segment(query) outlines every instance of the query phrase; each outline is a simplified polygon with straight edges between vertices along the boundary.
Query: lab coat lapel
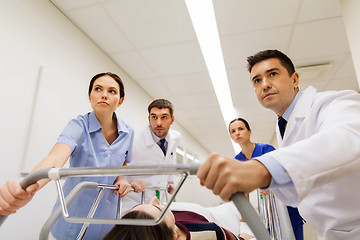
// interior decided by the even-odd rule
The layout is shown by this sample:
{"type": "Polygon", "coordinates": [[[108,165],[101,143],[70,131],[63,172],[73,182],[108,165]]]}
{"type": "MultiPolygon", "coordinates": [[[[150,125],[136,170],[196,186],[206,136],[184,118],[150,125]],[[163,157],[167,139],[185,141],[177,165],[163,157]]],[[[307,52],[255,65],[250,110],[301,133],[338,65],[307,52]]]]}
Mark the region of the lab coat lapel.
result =
{"type": "Polygon", "coordinates": [[[286,127],[285,133],[283,139],[281,139],[281,138],[278,127],[277,128],[277,137],[279,145],[280,146],[286,146],[284,145],[286,142],[286,145],[292,144],[290,138],[291,140],[291,135],[296,131],[300,131],[302,130],[297,128],[297,125],[303,121],[310,109],[316,92],[316,89],[311,86],[309,86],[303,93],[290,116],[289,120],[286,127]]]}
{"type": "Polygon", "coordinates": [[[154,141],[151,134],[151,130],[149,126],[148,131],[145,131],[145,143],[147,148],[151,148],[154,144],[154,141]]]}
{"type": "Polygon", "coordinates": [[[157,143],[154,140],[152,136],[151,131],[152,131],[150,127],[149,128],[147,132],[146,130],[145,139],[145,143],[147,148],[151,149],[152,153],[157,155],[158,156],[163,156],[163,153],[161,149],[157,143]]]}
{"type": "Polygon", "coordinates": [[[173,152],[174,146],[176,143],[175,138],[174,140],[174,135],[171,129],[170,129],[168,133],[168,146],[167,148],[166,157],[172,156],[174,154],[173,152]]]}

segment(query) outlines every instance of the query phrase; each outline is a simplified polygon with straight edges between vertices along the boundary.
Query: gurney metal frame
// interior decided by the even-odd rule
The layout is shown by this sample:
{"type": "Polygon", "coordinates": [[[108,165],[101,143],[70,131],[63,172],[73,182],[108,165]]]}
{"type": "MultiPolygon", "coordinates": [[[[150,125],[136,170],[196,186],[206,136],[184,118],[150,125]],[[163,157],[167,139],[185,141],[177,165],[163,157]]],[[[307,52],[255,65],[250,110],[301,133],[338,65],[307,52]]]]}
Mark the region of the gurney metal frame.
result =
{"type": "MultiPolygon", "coordinates": [[[[174,174],[183,174],[182,178],[177,185],[169,201],[164,208],[159,217],[153,220],[139,219],[103,219],[83,218],[69,217],[66,207],[68,205],[81,189],[86,187],[93,188],[98,187],[98,183],[88,182],[84,182],[77,185],[67,197],[65,200],[62,190],[60,190],[59,199],[64,218],[69,222],[80,223],[111,224],[142,225],[146,225],[151,226],[159,224],[162,220],[171,203],[179,191],[188,175],[196,175],[199,165],[187,164],[177,164],[175,165],[141,166],[105,167],[106,168],[46,168],[35,171],[24,178],[21,182],[23,189],[32,184],[33,184],[42,179],[50,179],[55,180],[58,189],[61,189],[59,180],[68,177],[95,176],[111,176],[144,175],[148,175],[161,174],[165,175],[174,174]]],[[[244,194],[239,192],[233,195],[231,199],[254,234],[257,239],[262,240],[270,240],[271,238],[268,231],[260,219],[258,215],[244,194]]],[[[0,226],[5,220],[7,216],[0,215],[0,226]]],[[[46,237],[41,234],[40,239],[46,239],[46,237]]],[[[43,226],[46,228],[51,226],[43,226]]]]}
{"type": "Polygon", "coordinates": [[[295,240],[295,238],[286,205],[276,198],[276,196],[270,191],[269,195],[263,196],[258,189],[257,191],[257,195],[259,214],[260,218],[263,222],[265,226],[269,231],[271,239],[282,240],[295,240]]]}
{"type": "MultiPolygon", "coordinates": [[[[64,206],[67,213],[67,208],[76,196],[82,189],[87,188],[96,188],[100,189],[91,207],[86,219],[92,219],[93,223],[99,223],[99,221],[93,218],[93,217],[102,197],[103,194],[106,189],[113,190],[118,189],[118,186],[114,185],[99,184],[95,182],[82,182],[77,184],[73,189],[68,195],[65,200],[64,206]]],[[[58,219],[63,214],[62,206],[60,206],[54,210],[50,217],[45,222],[41,230],[39,240],[46,240],[53,226],[58,219]]],[[[79,240],[83,239],[88,228],[90,223],[83,221],[81,219],[76,222],[84,223],[76,239],[79,240]]],[[[117,218],[115,219],[120,219],[122,210],[122,202],[123,198],[119,196],[118,201],[117,218]]],[[[59,184],[59,178],[56,182],[58,194],[59,196],[62,195],[62,188],[59,184]]],[[[146,190],[150,190],[167,191],[167,188],[146,188],[146,190]]],[[[139,194],[141,194],[141,204],[145,203],[144,202],[145,194],[145,190],[139,194]]],[[[119,224],[124,224],[123,222],[119,224]]],[[[123,221],[126,223],[126,220],[123,221]]],[[[166,197],[167,200],[167,194],[166,197]]]]}

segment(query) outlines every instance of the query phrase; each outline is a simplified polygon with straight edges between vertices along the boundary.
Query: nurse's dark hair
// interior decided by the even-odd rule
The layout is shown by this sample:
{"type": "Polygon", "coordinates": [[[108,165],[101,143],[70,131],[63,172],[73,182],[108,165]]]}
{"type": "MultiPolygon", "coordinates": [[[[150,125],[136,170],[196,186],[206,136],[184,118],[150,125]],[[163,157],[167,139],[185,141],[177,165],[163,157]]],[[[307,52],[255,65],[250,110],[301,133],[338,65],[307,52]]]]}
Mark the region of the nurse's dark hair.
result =
{"type": "Polygon", "coordinates": [[[124,98],[125,94],[124,85],[120,77],[117,75],[111,72],[103,72],[105,73],[100,73],[95,75],[90,81],[89,85],[88,94],[90,94],[93,88],[94,82],[99,78],[103,76],[109,76],[115,80],[119,85],[120,91],[120,98],[124,98]]]}
{"type": "Polygon", "coordinates": [[[173,106],[171,102],[165,99],[157,99],[150,103],[150,105],[148,107],[148,112],[150,115],[151,109],[155,107],[160,109],[164,108],[168,108],[170,113],[171,118],[173,115],[174,110],[173,106]]]}
{"type": "Polygon", "coordinates": [[[249,123],[244,119],[242,118],[235,118],[237,119],[233,119],[229,124],[229,133],[232,133],[230,131],[230,127],[233,122],[237,121],[241,121],[245,124],[245,128],[246,126],[247,130],[251,130],[250,127],[249,123]]]}
{"type": "Polygon", "coordinates": [[[257,52],[255,55],[247,57],[247,64],[248,62],[247,68],[250,73],[254,65],[262,61],[273,58],[279,59],[280,62],[283,67],[287,69],[289,76],[290,76],[295,72],[295,68],[293,64],[293,63],[289,57],[280,51],[275,49],[276,50],[266,50],[257,52]]]}
{"type": "MultiPolygon", "coordinates": [[[[153,226],[124,225],[115,225],[106,235],[103,239],[104,240],[155,240],[153,239],[160,240],[169,240],[173,239],[173,231],[167,226],[165,222],[161,222],[160,224],[153,226]]],[[[130,211],[121,218],[124,219],[155,219],[151,215],[145,212],[141,211],[130,211]]]]}

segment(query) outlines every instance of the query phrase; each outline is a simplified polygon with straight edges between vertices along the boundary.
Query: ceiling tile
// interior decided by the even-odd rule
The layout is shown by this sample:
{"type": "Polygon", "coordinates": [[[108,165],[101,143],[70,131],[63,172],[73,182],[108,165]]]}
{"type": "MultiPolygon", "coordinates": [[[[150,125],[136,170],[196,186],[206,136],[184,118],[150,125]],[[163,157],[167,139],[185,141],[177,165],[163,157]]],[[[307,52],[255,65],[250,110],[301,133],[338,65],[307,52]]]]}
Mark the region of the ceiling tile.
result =
{"type": "Polygon", "coordinates": [[[188,74],[175,76],[167,77],[162,78],[164,85],[171,91],[172,95],[179,96],[177,95],[182,95],[195,94],[201,92],[209,92],[213,91],[213,86],[212,86],[208,72],[202,72],[204,73],[188,74]]]}
{"type": "Polygon", "coordinates": [[[129,50],[133,49],[133,45],[129,42],[106,13],[103,8],[99,5],[92,5],[90,6],[76,9],[68,12],[68,14],[72,19],[76,25],[80,26],[81,29],[97,44],[102,48],[105,52],[110,53],[129,50]]]}
{"type": "Polygon", "coordinates": [[[201,117],[199,118],[192,117],[194,123],[201,127],[201,132],[208,132],[211,130],[212,134],[213,133],[221,134],[226,128],[226,126],[222,117],[206,118],[201,117]]]}
{"type": "Polygon", "coordinates": [[[200,108],[188,108],[185,110],[188,115],[195,119],[214,119],[223,120],[221,113],[219,108],[215,107],[204,107],[200,108]]]}
{"type": "Polygon", "coordinates": [[[248,91],[244,91],[239,90],[235,91],[231,91],[233,102],[234,105],[247,106],[247,105],[257,103],[257,98],[255,93],[254,90],[248,91]]]}
{"type": "Polygon", "coordinates": [[[142,89],[148,93],[149,93],[149,95],[155,99],[158,98],[162,98],[160,97],[164,95],[164,93],[168,92],[168,90],[162,83],[159,78],[150,78],[152,79],[138,80],[137,82],[142,89]]]}
{"type": "Polygon", "coordinates": [[[225,35],[234,34],[257,30],[264,30],[270,28],[293,24],[295,20],[297,10],[300,0],[285,1],[281,0],[274,0],[270,1],[266,0],[258,0],[254,1],[242,0],[214,0],[214,8],[220,34],[225,35]]]}
{"type": "Polygon", "coordinates": [[[287,49],[290,40],[291,34],[291,26],[282,27],[269,29],[265,29],[261,31],[255,31],[250,33],[234,35],[226,36],[221,36],[221,43],[226,67],[229,68],[237,67],[246,68],[247,63],[246,60],[247,57],[254,54],[259,51],[267,49],[278,49],[284,51],[287,49]]]}
{"type": "Polygon", "coordinates": [[[96,4],[99,2],[96,0],[49,0],[58,6],[62,9],[65,10],[69,10],[82,7],[88,6],[91,5],[96,4]]]}
{"type": "Polygon", "coordinates": [[[250,80],[250,75],[248,71],[244,68],[230,68],[232,69],[227,69],[227,73],[229,84],[231,91],[235,91],[239,90],[244,91],[249,91],[253,92],[253,86],[250,80]]]}
{"type": "Polygon", "coordinates": [[[342,18],[336,18],[324,20],[308,23],[299,24],[296,26],[290,47],[289,52],[288,52],[290,56],[296,56],[297,59],[308,59],[341,54],[347,53],[350,51],[342,18]]]}
{"type": "Polygon", "coordinates": [[[197,42],[194,41],[181,44],[178,44],[161,47],[140,50],[141,54],[147,62],[148,64],[158,76],[168,76],[184,74],[193,73],[206,72],[207,69],[197,42]]]}
{"type": "Polygon", "coordinates": [[[357,78],[353,78],[347,79],[348,78],[343,78],[341,79],[335,79],[329,82],[325,89],[323,90],[353,90],[359,92],[360,87],[356,79],[357,78]]]}
{"type": "Polygon", "coordinates": [[[340,65],[339,63],[339,67],[336,72],[333,76],[335,78],[351,78],[356,79],[356,73],[354,67],[355,67],[354,64],[351,54],[349,53],[341,63],[340,65]]]}
{"type": "Polygon", "coordinates": [[[315,88],[319,91],[323,91],[325,90],[327,85],[328,85],[329,81],[319,81],[313,80],[315,81],[308,81],[303,83],[300,81],[299,85],[299,89],[302,91],[306,90],[306,88],[310,86],[310,85],[315,88]]]}
{"type": "Polygon", "coordinates": [[[130,76],[138,81],[155,78],[157,76],[156,75],[148,65],[141,55],[139,54],[137,50],[134,51],[124,52],[112,54],[111,56],[129,75],[130,76]]]}
{"type": "Polygon", "coordinates": [[[309,0],[303,0],[301,5],[300,12],[298,19],[299,22],[303,22],[321,19],[336,17],[342,16],[341,8],[340,5],[339,0],[315,0],[317,1],[309,0]]]}
{"type": "Polygon", "coordinates": [[[233,106],[235,107],[237,112],[243,116],[244,114],[245,118],[250,116],[260,114],[258,113],[263,113],[267,111],[271,112],[271,110],[266,109],[256,100],[258,99],[254,99],[254,102],[246,104],[240,104],[242,105],[237,104],[233,106]]]}
{"type": "Polygon", "coordinates": [[[180,100],[185,109],[190,108],[188,109],[194,108],[213,107],[219,107],[214,91],[210,93],[201,93],[194,95],[191,94],[189,95],[176,96],[178,97],[176,98],[180,100]]]}
{"type": "Polygon", "coordinates": [[[137,48],[144,48],[196,40],[196,36],[184,1],[177,1],[159,0],[145,1],[124,0],[120,1],[111,1],[103,4],[106,10],[117,23],[124,33],[137,48]]]}
{"type": "Polygon", "coordinates": [[[185,110],[181,109],[180,110],[177,104],[176,104],[171,100],[172,103],[174,107],[174,114],[175,120],[177,123],[181,123],[181,125],[185,124],[185,122],[192,122],[192,120],[191,120],[189,115],[187,114],[185,110]]]}

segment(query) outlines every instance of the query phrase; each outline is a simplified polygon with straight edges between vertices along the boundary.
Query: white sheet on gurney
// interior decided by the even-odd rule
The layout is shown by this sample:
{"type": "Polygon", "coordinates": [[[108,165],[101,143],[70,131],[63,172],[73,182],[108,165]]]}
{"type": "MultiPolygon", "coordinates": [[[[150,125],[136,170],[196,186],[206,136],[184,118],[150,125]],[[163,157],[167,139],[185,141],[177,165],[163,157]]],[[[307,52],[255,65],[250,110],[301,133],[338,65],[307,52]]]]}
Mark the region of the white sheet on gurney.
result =
{"type": "Polygon", "coordinates": [[[237,235],[241,233],[246,233],[252,235],[254,235],[248,226],[245,222],[240,222],[241,216],[233,202],[224,203],[214,207],[204,207],[200,205],[192,203],[182,202],[173,202],[170,206],[170,210],[187,211],[191,211],[199,214],[205,217],[209,222],[215,222],[222,227],[227,229],[237,235]]]}

